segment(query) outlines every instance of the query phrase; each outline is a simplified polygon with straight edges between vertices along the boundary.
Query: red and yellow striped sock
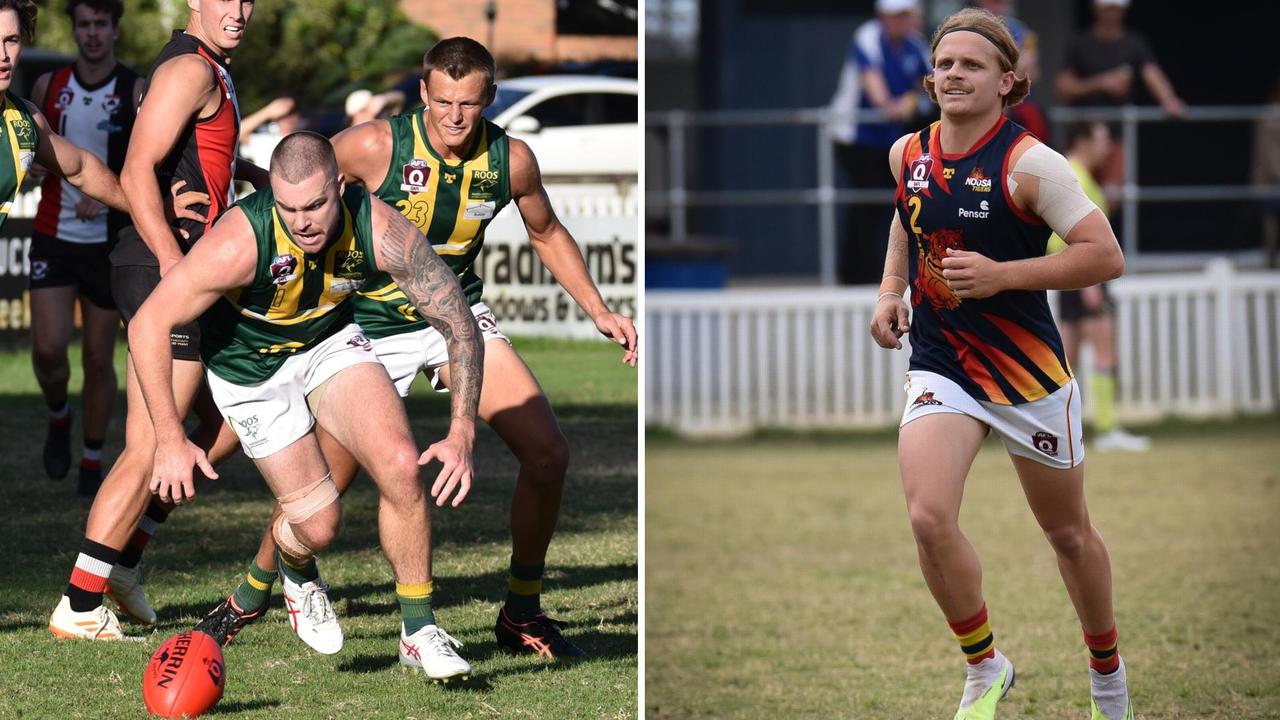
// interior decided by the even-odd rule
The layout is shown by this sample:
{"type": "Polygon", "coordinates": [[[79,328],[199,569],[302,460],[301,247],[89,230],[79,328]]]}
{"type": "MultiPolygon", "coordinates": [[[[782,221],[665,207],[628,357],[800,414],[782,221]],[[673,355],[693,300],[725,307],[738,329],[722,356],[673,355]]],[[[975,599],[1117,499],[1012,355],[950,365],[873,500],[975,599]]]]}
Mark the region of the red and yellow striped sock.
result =
{"type": "Polygon", "coordinates": [[[1120,656],[1118,652],[1118,633],[1115,625],[1108,631],[1098,635],[1091,635],[1086,631],[1083,635],[1090,654],[1090,667],[1100,674],[1109,674],[1119,669],[1120,656]]]}
{"type": "Polygon", "coordinates": [[[976,664],[986,659],[995,658],[994,637],[990,626],[987,607],[985,602],[980,611],[970,618],[957,622],[949,622],[950,627],[958,640],[969,664],[976,664]]]}

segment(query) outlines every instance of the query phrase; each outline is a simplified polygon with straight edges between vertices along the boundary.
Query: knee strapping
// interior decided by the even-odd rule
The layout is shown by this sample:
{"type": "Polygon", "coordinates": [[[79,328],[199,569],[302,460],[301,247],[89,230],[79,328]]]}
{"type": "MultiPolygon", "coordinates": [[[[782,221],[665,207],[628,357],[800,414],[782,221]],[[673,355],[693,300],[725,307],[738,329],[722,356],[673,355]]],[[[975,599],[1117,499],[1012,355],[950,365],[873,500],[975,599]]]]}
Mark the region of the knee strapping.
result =
{"type": "Polygon", "coordinates": [[[314,556],[314,551],[301,542],[296,536],[289,521],[285,516],[281,514],[273,526],[273,538],[284,554],[294,558],[302,559],[314,556]]]}
{"type": "Polygon", "coordinates": [[[332,503],[338,501],[339,495],[331,474],[327,474],[323,478],[308,486],[292,493],[277,498],[283,512],[283,517],[291,523],[301,524],[332,503]]]}

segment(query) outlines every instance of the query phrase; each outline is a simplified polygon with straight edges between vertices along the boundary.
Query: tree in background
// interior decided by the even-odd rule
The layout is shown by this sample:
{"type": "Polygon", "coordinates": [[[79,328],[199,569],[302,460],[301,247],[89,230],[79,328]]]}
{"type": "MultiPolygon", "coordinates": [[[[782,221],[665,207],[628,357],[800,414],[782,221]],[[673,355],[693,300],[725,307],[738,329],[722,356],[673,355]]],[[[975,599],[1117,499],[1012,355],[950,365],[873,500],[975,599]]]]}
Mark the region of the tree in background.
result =
{"type": "MultiPolygon", "coordinates": [[[[348,92],[361,86],[376,90],[420,69],[422,56],[438,38],[432,30],[411,21],[398,8],[397,0],[274,0],[256,3],[250,27],[234,58],[233,69],[240,106],[247,112],[262,106],[274,98],[286,94],[296,98],[304,108],[339,107],[348,92]]],[[[185,0],[135,0],[127,2],[116,56],[144,74],[174,28],[184,27],[188,13],[185,0]]],[[[74,54],[76,50],[62,0],[45,0],[41,5],[36,46],[74,54]]]]}

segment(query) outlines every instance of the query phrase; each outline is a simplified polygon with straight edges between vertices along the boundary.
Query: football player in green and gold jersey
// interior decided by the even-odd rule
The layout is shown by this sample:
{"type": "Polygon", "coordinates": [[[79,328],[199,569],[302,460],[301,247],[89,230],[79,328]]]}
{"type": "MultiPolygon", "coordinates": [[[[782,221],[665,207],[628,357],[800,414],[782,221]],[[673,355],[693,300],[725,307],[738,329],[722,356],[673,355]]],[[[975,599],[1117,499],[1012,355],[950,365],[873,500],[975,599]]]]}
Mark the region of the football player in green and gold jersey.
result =
{"type": "MultiPolygon", "coordinates": [[[[532,373],[499,330],[493,314],[483,302],[483,284],[474,267],[489,222],[508,204],[515,203],[538,257],[605,336],[622,345],[624,362],[634,367],[637,359],[637,336],[632,320],[610,310],[591,278],[576,241],[556,217],[543,186],[537,161],[527,146],[481,116],[495,98],[495,63],[487,48],[470,38],[456,37],[440,41],[426,54],[420,88],[424,107],[403,115],[367,122],[345,130],[333,139],[340,168],[346,180],[364,186],[416,225],[459,279],[485,340],[484,380],[478,415],[496,431],[521,463],[511,512],[512,548],[508,594],[494,626],[499,646],[552,658],[586,656],[582,650],[561,635],[558,623],[541,612],[540,599],[544,562],[559,512],[570,452],[547,398],[532,373]]],[[[368,336],[403,396],[420,370],[427,373],[437,387],[457,390],[439,334],[425,323],[391,277],[378,276],[353,300],[356,321],[368,336]]],[[[233,595],[216,608],[199,627],[223,641],[266,610],[275,573],[270,534],[266,534],[253,566],[233,595]]],[[[321,432],[321,443],[339,489],[344,491],[358,470],[349,453],[321,432]]]]}

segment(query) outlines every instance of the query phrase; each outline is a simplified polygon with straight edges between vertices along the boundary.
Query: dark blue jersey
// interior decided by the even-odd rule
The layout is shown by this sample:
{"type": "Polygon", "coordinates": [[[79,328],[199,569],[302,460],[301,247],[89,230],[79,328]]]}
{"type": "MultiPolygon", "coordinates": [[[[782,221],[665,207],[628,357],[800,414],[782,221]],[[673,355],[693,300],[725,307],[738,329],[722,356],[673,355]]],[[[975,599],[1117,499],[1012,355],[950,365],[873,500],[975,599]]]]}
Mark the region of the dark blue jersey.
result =
{"type": "Polygon", "coordinates": [[[949,249],[974,251],[998,262],[1043,256],[1051,231],[1042,221],[1015,207],[1007,183],[1011,150],[1028,132],[1002,116],[995,126],[965,154],[942,154],[938,121],[911,137],[905,148],[895,204],[908,237],[912,311],[910,369],[935,372],[958,383],[977,399],[1012,406],[1041,399],[1067,384],[1072,376],[1044,291],[1011,290],[980,300],[958,298],[943,278],[941,262],[949,249]]]}

